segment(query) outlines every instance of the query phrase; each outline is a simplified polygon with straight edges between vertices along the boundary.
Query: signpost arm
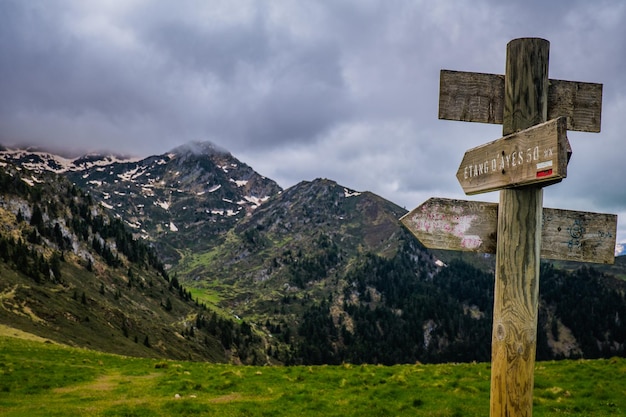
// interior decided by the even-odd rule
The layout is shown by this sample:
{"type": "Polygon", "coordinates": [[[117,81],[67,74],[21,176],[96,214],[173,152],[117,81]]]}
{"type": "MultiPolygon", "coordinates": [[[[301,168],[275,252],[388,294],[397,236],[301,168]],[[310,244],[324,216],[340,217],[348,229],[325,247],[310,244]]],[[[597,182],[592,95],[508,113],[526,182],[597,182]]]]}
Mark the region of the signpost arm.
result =
{"type": "MultiPolygon", "coordinates": [[[[501,190],[498,214],[498,230],[492,342],[492,363],[490,416],[531,416],[537,331],[538,297],[543,193],[541,188],[529,186],[525,188],[501,190]]],[[[511,41],[507,46],[503,132],[505,136],[546,121],[548,97],[548,68],[549,42],[542,39],[524,38],[511,41]]]]}

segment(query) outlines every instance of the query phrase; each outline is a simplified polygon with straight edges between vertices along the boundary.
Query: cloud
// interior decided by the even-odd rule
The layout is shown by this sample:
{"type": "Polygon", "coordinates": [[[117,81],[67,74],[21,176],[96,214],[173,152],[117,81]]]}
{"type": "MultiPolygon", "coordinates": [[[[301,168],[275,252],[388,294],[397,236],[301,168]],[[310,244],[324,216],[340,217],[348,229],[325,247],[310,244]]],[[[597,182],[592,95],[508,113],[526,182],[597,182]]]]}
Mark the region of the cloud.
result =
{"type": "MultiPolygon", "coordinates": [[[[626,5],[617,0],[552,2],[479,0],[474,2],[409,0],[268,1],[192,0],[177,2],[161,0],[61,0],[39,1],[3,0],[0,7],[0,144],[28,143],[77,152],[107,149],[140,156],[162,153],[189,141],[211,140],[283,186],[318,177],[328,177],[356,190],[370,190],[410,209],[431,196],[465,198],[454,176],[465,150],[501,137],[501,126],[437,120],[440,69],[504,73],[506,44],[515,37],[541,36],[551,42],[550,77],[604,83],[603,128],[600,134],[570,133],[574,153],[567,179],[543,193],[546,205],[571,209],[621,212],[626,203],[621,180],[626,174],[620,159],[623,147],[621,129],[626,93],[626,5]]],[[[497,192],[471,198],[495,201],[497,192]]]]}

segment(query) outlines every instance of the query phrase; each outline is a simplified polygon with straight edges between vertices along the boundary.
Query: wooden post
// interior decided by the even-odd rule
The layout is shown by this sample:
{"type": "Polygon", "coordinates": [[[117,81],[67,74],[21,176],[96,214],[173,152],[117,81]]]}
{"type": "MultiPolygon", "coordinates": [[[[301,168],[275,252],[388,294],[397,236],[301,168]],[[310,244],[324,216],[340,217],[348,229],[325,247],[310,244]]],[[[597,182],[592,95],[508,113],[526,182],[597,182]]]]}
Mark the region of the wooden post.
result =
{"type": "MultiPolygon", "coordinates": [[[[402,222],[418,237],[434,248],[455,250],[492,251],[497,234],[492,350],[491,400],[490,412],[492,417],[511,416],[531,416],[537,331],[539,273],[543,229],[542,188],[564,179],[571,149],[565,135],[565,124],[561,117],[566,118],[567,129],[599,133],[602,102],[602,84],[596,84],[548,79],[549,42],[542,39],[524,38],[511,41],[507,46],[506,75],[498,75],[442,70],[440,80],[439,119],[503,124],[503,138],[467,151],[457,175],[465,192],[471,194],[501,189],[500,201],[497,211],[497,227],[493,227],[493,209],[485,203],[429,201],[402,218],[402,222]],[[558,120],[546,124],[547,117],[558,120]],[[556,135],[550,130],[556,125],[556,135]]],[[[556,259],[593,260],[612,263],[612,247],[606,245],[615,242],[616,216],[559,211],[546,216],[546,256],[556,259]],[[602,219],[601,224],[587,237],[586,221],[602,219]],[[562,222],[571,222],[565,228],[570,237],[563,236],[562,222]],[[551,228],[557,219],[556,233],[551,228]]]]}
{"type": "MultiPolygon", "coordinates": [[[[530,186],[525,188],[501,190],[498,214],[498,227],[492,344],[492,363],[490,417],[511,416],[531,416],[537,332],[538,298],[542,213],[542,188],[530,186]]],[[[507,46],[503,132],[505,136],[546,121],[548,104],[548,68],[549,42],[542,39],[524,38],[512,40],[507,46]]]]}

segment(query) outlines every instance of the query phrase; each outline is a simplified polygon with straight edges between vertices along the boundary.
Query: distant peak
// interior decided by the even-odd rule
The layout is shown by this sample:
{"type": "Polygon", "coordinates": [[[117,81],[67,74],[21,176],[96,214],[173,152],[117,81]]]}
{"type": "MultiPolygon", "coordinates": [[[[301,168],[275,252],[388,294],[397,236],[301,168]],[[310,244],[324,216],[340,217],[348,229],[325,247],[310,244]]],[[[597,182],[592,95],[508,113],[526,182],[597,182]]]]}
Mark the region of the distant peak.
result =
{"type": "Polygon", "coordinates": [[[179,154],[185,154],[190,153],[196,155],[206,155],[223,154],[230,155],[230,152],[223,148],[209,141],[192,141],[179,146],[173,149],[170,153],[179,154]]]}

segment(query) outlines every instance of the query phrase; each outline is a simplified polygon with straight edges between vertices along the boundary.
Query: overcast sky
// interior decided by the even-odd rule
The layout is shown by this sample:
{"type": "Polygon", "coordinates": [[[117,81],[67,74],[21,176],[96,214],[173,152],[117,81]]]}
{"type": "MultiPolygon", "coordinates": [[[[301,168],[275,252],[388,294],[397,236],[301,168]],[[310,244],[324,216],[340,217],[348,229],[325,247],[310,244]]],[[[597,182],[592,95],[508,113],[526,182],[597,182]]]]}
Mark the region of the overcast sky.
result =
{"type": "MultiPolygon", "coordinates": [[[[550,207],[620,214],[619,240],[626,240],[626,143],[621,126],[626,114],[626,1],[474,0],[470,1],[334,0],[254,1],[236,0],[159,1],[137,0],[0,0],[0,143],[6,145],[29,144],[76,154],[106,150],[138,156],[158,155],[187,142],[210,140],[285,188],[304,180],[326,177],[358,191],[370,190],[410,210],[431,197],[466,198],[454,175],[466,150],[501,137],[502,126],[437,120],[439,72],[444,69],[504,74],[506,43],[518,37],[541,37],[550,41],[550,78],[603,83],[602,133],[567,133],[574,151],[565,181],[544,190],[544,205],[550,207]]],[[[471,197],[475,200],[497,201],[498,192],[471,197]]]]}

